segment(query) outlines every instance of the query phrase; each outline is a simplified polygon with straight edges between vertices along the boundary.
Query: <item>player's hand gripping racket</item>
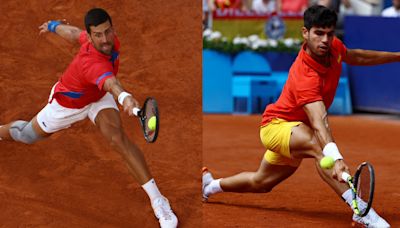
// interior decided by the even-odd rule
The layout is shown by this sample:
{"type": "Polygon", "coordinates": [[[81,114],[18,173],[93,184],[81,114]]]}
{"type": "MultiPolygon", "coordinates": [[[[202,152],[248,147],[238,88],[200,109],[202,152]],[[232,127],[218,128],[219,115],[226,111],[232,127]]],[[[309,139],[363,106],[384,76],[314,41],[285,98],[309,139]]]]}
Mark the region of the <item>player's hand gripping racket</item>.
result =
{"type": "Polygon", "coordinates": [[[352,208],[354,212],[361,217],[367,215],[372,205],[374,190],[375,178],[373,166],[369,162],[364,162],[359,165],[355,174],[352,178],[348,173],[344,172],[342,174],[342,179],[347,182],[351,189],[352,193],[352,208]]]}
{"type": "Polygon", "coordinates": [[[143,105],[142,109],[134,108],[133,111],[134,115],[136,115],[139,119],[143,131],[144,137],[147,142],[151,143],[155,142],[157,138],[160,125],[159,115],[157,102],[154,98],[148,97],[145,101],[143,105]]]}

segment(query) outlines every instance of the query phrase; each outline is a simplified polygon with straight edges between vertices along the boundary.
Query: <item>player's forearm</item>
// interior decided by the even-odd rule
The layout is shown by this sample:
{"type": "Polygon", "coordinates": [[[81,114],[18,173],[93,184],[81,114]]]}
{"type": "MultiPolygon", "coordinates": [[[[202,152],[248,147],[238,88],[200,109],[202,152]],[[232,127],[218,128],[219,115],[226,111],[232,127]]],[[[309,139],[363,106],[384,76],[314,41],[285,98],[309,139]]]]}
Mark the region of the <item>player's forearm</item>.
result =
{"type": "Polygon", "coordinates": [[[120,94],[125,91],[122,86],[120,82],[119,82],[117,78],[113,77],[112,78],[106,79],[105,84],[104,82],[103,89],[108,92],[109,92],[113,95],[116,100],[120,94]]]}
{"type": "Polygon", "coordinates": [[[103,87],[104,90],[111,93],[121,106],[123,106],[125,112],[126,112],[130,115],[137,115],[137,113],[134,113],[135,108],[139,108],[140,106],[137,100],[129,93],[125,91],[124,90],[120,83],[116,78],[117,77],[112,77],[105,80],[103,87]]]}
{"type": "Polygon", "coordinates": [[[387,63],[396,62],[400,61],[400,52],[389,52],[377,51],[369,50],[355,49],[351,49],[353,50],[349,50],[345,59],[345,62],[351,65],[374,65],[387,63]]]}
{"type": "Polygon", "coordinates": [[[56,27],[56,34],[71,42],[78,42],[80,34],[83,31],[77,27],[69,25],[63,24],[61,24],[56,27]]]}
{"type": "Polygon", "coordinates": [[[325,114],[323,115],[318,115],[318,111],[316,115],[312,115],[310,119],[311,124],[313,131],[314,129],[314,134],[318,141],[320,146],[322,149],[322,155],[331,157],[335,160],[334,161],[343,159],[343,157],[339,151],[339,150],[333,138],[328,122],[327,113],[325,112],[321,114],[325,114]]]}
{"type": "Polygon", "coordinates": [[[322,119],[313,121],[311,124],[312,128],[314,131],[316,137],[322,149],[325,145],[331,142],[333,142],[333,138],[330,130],[328,122],[327,117],[323,117],[322,119]]]}
{"type": "Polygon", "coordinates": [[[307,115],[312,129],[313,129],[315,137],[317,138],[318,142],[322,149],[326,144],[328,144],[329,142],[333,142],[333,138],[329,127],[327,112],[324,103],[321,101],[317,101],[305,105],[303,108],[307,115]]]}
{"type": "MultiPolygon", "coordinates": [[[[311,124],[314,131],[314,134],[318,141],[320,146],[322,149],[322,156],[327,156],[331,157],[335,161],[344,159],[343,158],[343,157],[339,151],[339,150],[332,136],[331,131],[329,127],[327,118],[325,118],[311,124]]],[[[346,164],[342,164],[338,166],[342,166],[347,168],[346,164]]],[[[340,171],[343,168],[339,168],[340,171]]]]}

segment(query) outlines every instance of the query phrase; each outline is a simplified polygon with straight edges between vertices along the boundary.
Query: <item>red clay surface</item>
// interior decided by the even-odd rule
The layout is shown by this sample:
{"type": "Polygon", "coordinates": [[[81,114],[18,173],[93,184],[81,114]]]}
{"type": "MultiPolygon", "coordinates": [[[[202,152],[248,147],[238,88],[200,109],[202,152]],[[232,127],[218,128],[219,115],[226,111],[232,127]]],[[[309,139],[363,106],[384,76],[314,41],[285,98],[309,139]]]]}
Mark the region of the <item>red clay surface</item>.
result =
{"type": "MultiPolygon", "coordinates": [[[[30,120],[45,104],[51,88],[77,52],[78,48],[52,33],[39,37],[38,26],[50,19],[67,19],[69,23],[83,28],[83,18],[86,11],[95,6],[105,8],[110,14],[122,45],[119,77],[126,89],[134,94],[141,103],[148,95],[158,99],[161,115],[161,129],[157,143],[149,145],[145,143],[137,121],[122,114],[124,127],[143,151],[153,174],[162,192],[166,195],[179,218],[181,227],[201,227],[200,181],[201,157],[201,17],[197,5],[185,0],[171,1],[82,1],[2,0],[0,6],[1,35],[0,44],[0,125],[16,119],[30,120]]],[[[129,174],[119,155],[111,149],[91,122],[87,120],[34,145],[29,145],[0,141],[0,227],[158,227],[147,197],[141,188],[129,174]]]]}
{"type": "MultiPolygon", "coordinates": [[[[350,227],[352,212],[320,178],[311,159],[305,159],[294,175],[266,194],[254,194],[224,193],[213,195],[208,203],[203,204],[203,221],[204,227],[350,227]]],[[[375,119],[362,116],[352,116],[350,117],[330,117],[331,128],[338,145],[352,171],[363,161],[369,161],[374,165],[376,176],[374,207],[393,227],[400,227],[400,204],[399,150],[400,120],[375,119]]],[[[264,153],[264,149],[260,141],[258,128],[261,116],[242,116],[204,115],[203,120],[203,164],[209,168],[215,178],[225,177],[244,171],[255,171],[258,167],[264,153]]]]}

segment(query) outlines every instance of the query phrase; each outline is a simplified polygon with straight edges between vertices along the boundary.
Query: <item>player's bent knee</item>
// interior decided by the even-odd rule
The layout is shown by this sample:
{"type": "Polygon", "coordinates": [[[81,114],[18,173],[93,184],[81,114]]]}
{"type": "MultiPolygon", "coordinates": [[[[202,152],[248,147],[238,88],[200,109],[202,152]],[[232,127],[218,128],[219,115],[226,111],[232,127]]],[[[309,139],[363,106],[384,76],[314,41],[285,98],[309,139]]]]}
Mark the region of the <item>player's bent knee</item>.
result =
{"type": "Polygon", "coordinates": [[[268,180],[263,179],[253,178],[252,182],[253,190],[254,192],[261,193],[267,193],[271,191],[273,189],[268,181],[268,180]]]}
{"type": "Polygon", "coordinates": [[[37,141],[41,139],[42,139],[42,137],[34,131],[33,127],[31,122],[24,121],[18,120],[13,123],[9,129],[10,135],[15,141],[21,142],[27,144],[32,144],[37,141]]]}

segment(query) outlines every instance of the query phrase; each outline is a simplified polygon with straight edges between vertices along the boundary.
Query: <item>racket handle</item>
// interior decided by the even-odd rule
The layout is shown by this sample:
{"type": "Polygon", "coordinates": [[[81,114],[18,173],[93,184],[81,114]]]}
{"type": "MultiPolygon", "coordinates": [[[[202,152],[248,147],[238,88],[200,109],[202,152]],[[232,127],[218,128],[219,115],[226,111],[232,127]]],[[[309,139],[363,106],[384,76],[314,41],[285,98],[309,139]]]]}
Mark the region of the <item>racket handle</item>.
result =
{"type": "Polygon", "coordinates": [[[350,178],[351,180],[351,177],[348,173],[344,172],[342,172],[342,178],[346,183],[350,178]]]}
{"type": "Polygon", "coordinates": [[[133,109],[133,114],[136,116],[138,116],[140,111],[140,109],[136,107],[134,108],[133,109]]]}

